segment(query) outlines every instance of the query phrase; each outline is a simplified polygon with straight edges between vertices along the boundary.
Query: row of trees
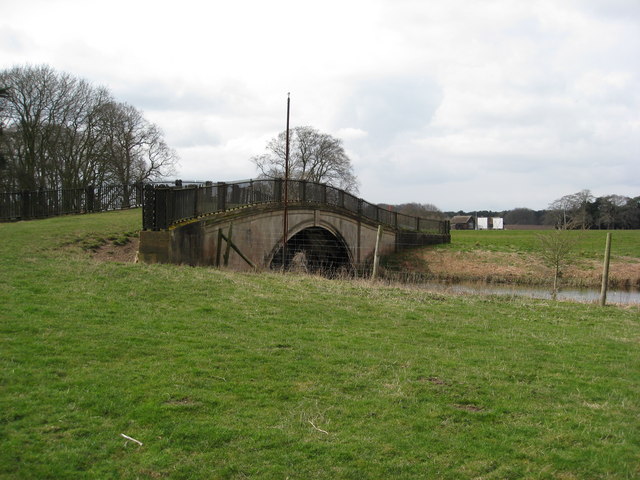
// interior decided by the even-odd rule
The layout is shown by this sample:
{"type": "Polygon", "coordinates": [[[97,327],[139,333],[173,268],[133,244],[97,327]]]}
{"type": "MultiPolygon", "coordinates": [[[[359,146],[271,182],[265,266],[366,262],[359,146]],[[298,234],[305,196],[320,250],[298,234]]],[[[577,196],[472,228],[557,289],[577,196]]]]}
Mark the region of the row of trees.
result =
{"type": "Polygon", "coordinates": [[[640,196],[630,197],[619,195],[608,195],[595,198],[588,189],[576,193],[564,196],[550,203],[548,209],[535,211],[527,208],[518,208],[501,212],[491,211],[465,212],[445,212],[450,216],[462,214],[484,216],[502,216],[506,225],[542,225],[553,226],[560,229],[640,229],[640,196]]]}
{"type": "Polygon", "coordinates": [[[634,198],[618,195],[609,195],[595,198],[589,190],[583,190],[574,194],[564,196],[551,203],[549,207],[550,220],[557,228],[572,229],[636,229],[640,228],[640,196],[634,198]]]}
{"type": "Polygon", "coordinates": [[[132,106],[115,100],[107,89],[94,87],[86,81],[65,73],[60,73],[47,66],[17,66],[0,72],[0,191],[8,191],[82,187],[107,183],[130,184],[172,174],[177,161],[177,154],[168,147],[159,128],[144,118],[141,112],[132,106]]]}
{"type": "Polygon", "coordinates": [[[420,204],[422,203],[407,203],[395,205],[383,204],[378,204],[379,207],[398,212],[407,215],[424,218],[443,220],[448,217],[436,206],[430,203],[420,204]]]}

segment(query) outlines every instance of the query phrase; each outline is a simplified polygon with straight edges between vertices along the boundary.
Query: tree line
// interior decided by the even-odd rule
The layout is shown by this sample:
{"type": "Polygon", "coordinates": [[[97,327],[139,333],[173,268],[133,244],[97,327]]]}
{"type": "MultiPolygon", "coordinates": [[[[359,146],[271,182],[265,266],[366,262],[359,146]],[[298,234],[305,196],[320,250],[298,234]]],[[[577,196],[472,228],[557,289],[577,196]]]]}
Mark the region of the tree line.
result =
{"type": "Polygon", "coordinates": [[[21,191],[25,190],[82,188],[92,185],[115,184],[132,184],[172,174],[177,161],[177,155],[166,143],[159,128],[144,118],[142,112],[127,103],[116,101],[106,88],[93,86],[85,80],[63,72],[59,72],[48,66],[16,66],[0,72],[0,191],[21,191]]]}
{"type": "Polygon", "coordinates": [[[541,210],[534,210],[526,208],[517,208],[505,211],[445,212],[448,216],[459,215],[477,215],[483,217],[499,216],[504,218],[505,225],[543,225],[552,226],[559,229],[640,229],[640,196],[632,197],[614,194],[597,197],[593,196],[590,191],[586,189],[572,194],[566,195],[550,203],[547,209],[541,210]]]}

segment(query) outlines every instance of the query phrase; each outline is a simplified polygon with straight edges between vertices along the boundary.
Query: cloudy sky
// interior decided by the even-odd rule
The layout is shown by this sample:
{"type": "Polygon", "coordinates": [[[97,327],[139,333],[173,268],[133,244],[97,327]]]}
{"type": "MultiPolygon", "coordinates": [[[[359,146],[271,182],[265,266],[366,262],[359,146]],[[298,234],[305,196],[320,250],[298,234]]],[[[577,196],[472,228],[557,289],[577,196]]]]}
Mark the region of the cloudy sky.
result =
{"type": "Polygon", "coordinates": [[[188,180],[238,180],[257,176],[250,157],[262,153],[267,142],[286,127],[286,92],[291,92],[291,126],[309,125],[342,139],[360,182],[360,196],[375,203],[431,202],[443,210],[508,209],[517,207],[544,208],[556,198],[588,188],[595,195],[640,195],[640,1],[636,0],[285,0],[166,1],[160,0],[4,0],[0,12],[0,68],[29,64],[46,64],[108,88],[117,99],[136,106],[164,131],[166,140],[181,156],[178,177],[188,180]]]}

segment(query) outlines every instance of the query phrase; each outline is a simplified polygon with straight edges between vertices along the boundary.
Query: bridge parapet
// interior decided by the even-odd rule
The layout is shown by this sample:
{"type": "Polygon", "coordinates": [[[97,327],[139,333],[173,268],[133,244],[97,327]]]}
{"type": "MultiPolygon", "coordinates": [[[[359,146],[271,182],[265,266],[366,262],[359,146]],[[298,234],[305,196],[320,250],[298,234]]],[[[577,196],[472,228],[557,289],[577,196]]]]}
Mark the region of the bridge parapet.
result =
{"type": "MultiPolygon", "coordinates": [[[[175,225],[198,218],[239,208],[265,204],[284,204],[284,179],[259,179],[226,183],[222,182],[215,183],[209,182],[184,186],[178,181],[175,186],[163,185],[146,185],[144,194],[143,215],[143,229],[151,231],[166,230],[175,225]]],[[[449,221],[430,219],[406,215],[385,209],[356,197],[345,191],[328,185],[298,180],[289,180],[287,187],[288,204],[316,206],[325,206],[342,209],[370,221],[398,230],[446,235],[450,234],[449,221]]]]}

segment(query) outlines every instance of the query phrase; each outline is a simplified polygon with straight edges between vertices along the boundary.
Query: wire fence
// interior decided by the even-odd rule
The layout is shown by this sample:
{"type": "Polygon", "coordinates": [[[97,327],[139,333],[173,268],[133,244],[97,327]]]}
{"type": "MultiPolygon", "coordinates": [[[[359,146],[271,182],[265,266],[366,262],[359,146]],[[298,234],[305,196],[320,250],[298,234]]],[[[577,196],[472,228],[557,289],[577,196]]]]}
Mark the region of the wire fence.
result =
{"type": "Polygon", "coordinates": [[[328,185],[290,179],[286,184],[283,179],[266,179],[225,183],[225,182],[184,185],[179,181],[174,185],[145,185],[143,208],[143,230],[164,230],[176,224],[203,216],[234,209],[263,204],[284,204],[286,198],[287,205],[321,205],[339,209],[376,223],[402,230],[448,235],[450,227],[447,220],[431,219],[407,215],[383,208],[356,197],[347,192],[328,185]]]}
{"type": "Polygon", "coordinates": [[[142,183],[137,184],[90,186],[84,188],[39,190],[34,191],[0,192],[0,221],[7,221],[26,220],[51,217],[63,215],[110,211],[142,206],[144,188],[142,183]]]}

